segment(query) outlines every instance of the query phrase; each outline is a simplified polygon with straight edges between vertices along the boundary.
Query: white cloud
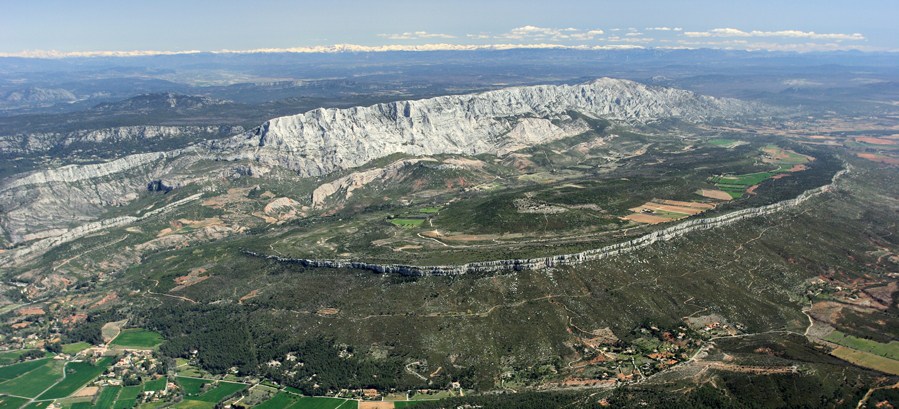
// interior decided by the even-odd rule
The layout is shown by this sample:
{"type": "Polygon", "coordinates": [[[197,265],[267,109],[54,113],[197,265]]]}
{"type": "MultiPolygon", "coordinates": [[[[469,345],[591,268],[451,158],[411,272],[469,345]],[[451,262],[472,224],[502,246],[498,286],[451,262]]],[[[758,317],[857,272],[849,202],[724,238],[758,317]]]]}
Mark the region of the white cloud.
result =
{"type": "Polygon", "coordinates": [[[585,30],[574,28],[553,28],[541,27],[530,25],[517,27],[505,33],[494,36],[493,38],[511,40],[533,40],[544,41],[548,40],[555,41],[587,41],[595,39],[598,36],[604,34],[604,30],[598,29],[585,30]]]}
{"type": "Polygon", "coordinates": [[[684,30],[680,27],[673,27],[662,26],[658,27],[648,27],[644,29],[647,31],[680,31],[684,30]]]}
{"type": "Polygon", "coordinates": [[[718,28],[706,31],[693,31],[683,32],[684,36],[696,38],[721,37],[769,37],[792,38],[799,38],[817,40],[834,40],[838,41],[845,40],[864,40],[865,38],[862,34],[858,33],[845,34],[843,33],[819,33],[808,31],[808,32],[797,30],[761,31],[756,30],[750,31],[745,31],[733,28],[718,28]]]}
{"type": "Polygon", "coordinates": [[[392,40],[405,40],[428,39],[436,38],[449,39],[457,38],[453,35],[438,33],[431,33],[424,31],[416,31],[414,32],[407,32],[395,34],[378,34],[378,36],[392,40]]]}
{"type": "Polygon", "coordinates": [[[639,32],[629,32],[624,35],[628,36],[641,36],[645,33],[639,32]]]}

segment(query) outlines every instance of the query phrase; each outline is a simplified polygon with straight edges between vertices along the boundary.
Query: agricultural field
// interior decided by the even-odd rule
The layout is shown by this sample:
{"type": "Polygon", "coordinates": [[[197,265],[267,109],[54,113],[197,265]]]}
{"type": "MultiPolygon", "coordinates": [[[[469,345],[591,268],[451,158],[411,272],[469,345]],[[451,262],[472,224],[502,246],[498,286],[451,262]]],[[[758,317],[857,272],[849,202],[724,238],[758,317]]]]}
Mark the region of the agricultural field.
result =
{"type": "Polygon", "coordinates": [[[62,374],[64,363],[60,361],[52,360],[43,360],[43,364],[32,370],[24,373],[16,377],[0,383],[0,393],[4,393],[33,398],[42,393],[62,378],[62,374]]]}
{"type": "Polygon", "coordinates": [[[39,359],[28,361],[12,364],[0,367],[0,381],[12,379],[46,364],[49,360],[49,358],[42,358],[44,359],[39,359]]]}
{"type": "Polygon", "coordinates": [[[66,364],[65,369],[65,379],[64,379],[42,394],[39,399],[56,399],[66,397],[97,377],[105,371],[107,367],[114,362],[114,357],[102,357],[94,364],[87,362],[70,362],[66,364]]]}
{"type": "Polygon", "coordinates": [[[748,192],[752,192],[757,185],[769,179],[781,177],[790,173],[806,170],[805,164],[815,159],[814,158],[772,145],[761,148],[763,155],[760,161],[764,164],[776,166],[776,169],[768,171],[732,175],[726,174],[712,177],[708,180],[720,190],[725,192],[735,199],[743,197],[748,192]]]}
{"type": "Polygon", "coordinates": [[[336,398],[314,397],[298,397],[294,403],[287,407],[289,409],[335,409],[339,408],[344,409],[355,409],[357,402],[353,400],[349,400],[336,398]]]}
{"type": "MultiPolygon", "coordinates": [[[[0,352],[0,365],[11,365],[19,362],[23,355],[34,350],[16,350],[12,351],[6,351],[0,352]]],[[[2,375],[0,375],[0,379],[2,379],[2,375]]]]}
{"type": "Polygon", "coordinates": [[[881,343],[876,341],[860,338],[838,331],[834,331],[824,338],[827,341],[852,349],[869,353],[897,361],[897,365],[899,365],[899,341],[892,341],[888,343],[881,343]]]}
{"type": "Polygon", "coordinates": [[[62,346],[62,352],[66,354],[73,355],[86,349],[91,347],[90,343],[82,342],[78,342],[74,343],[66,344],[62,346]]]}
{"type": "Polygon", "coordinates": [[[655,224],[678,220],[705,212],[715,208],[715,204],[708,203],[679,201],[659,199],[654,199],[639,206],[629,209],[633,213],[623,217],[623,219],[635,222],[649,224],[655,224]]]}
{"type": "Polygon", "coordinates": [[[887,358],[870,353],[845,347],[838,347],[831,352],[831,354],[841,359],[863,367],[872,369],[893,375],[899,375],[899,361],[887,358]]]}
{"type": "Polygon", "coordinates": [[[192,398],[200,395],[202,391],[204,385],[205,385],[214,381],[194,378],[184,377],[178,376],[180,377],[176,377],[176,381],[181,387],[185,396],[185,397],[192,398]]]}
{"type": "Polygon", "coordinates": [[[299,397],[295,394],[284,392],[278,392],[273,396],[269,399],[255,406],[254,409],[279,409],[288,407],[294,403],[299,397]]]}
{"type": "Polygon", "coordinates": [[[28,399],[18,397],[10,396],[0,396],[0,409],[18,409],[28,401],[28,399]]]}
{"type": "Polygon", "coordinates": [[[119,334],[109,345],[126,348],[143,349],[151,349],[162,343],[163,339],[161,335],[155,332],[137,328],[122,330],[119,334]]]}
{"type": "Polygon", "coordinates": [[[408,228],[420,227],[426,220],[422,218],[394,218],[389,220],[389,222],[394,225],[399,227],[408,228]]]}
{"type": "Polygon", "coordinates": [[[246,388],[247,384],[218,381],[215,386],[193,399],[207,402],[216,403],[246,388]]]}
{"type": "Polygon", "coordinates": [[[94,407],[98,409],[112,409],[118,395],[122,388],[115,386],[110,386],[103,388],[98,396],[95,400],[94,407]]]}
{"type": "Polygon", "coordinates": [[[158,391],[166,389],[166,384],[168,380],[165,376],[152,380],[144,382],[143,387],[144,391],[158,391]]]}

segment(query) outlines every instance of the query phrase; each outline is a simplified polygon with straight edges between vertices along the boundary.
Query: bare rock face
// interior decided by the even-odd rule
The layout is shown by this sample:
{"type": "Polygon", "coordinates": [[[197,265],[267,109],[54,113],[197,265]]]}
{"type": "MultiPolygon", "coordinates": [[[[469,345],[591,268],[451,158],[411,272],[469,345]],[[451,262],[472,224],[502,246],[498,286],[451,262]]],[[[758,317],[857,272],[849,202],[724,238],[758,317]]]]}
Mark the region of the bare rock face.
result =
{"type": "Polygon", "coordinates": [[[416,158],[397,161],[386,166],[353,173],[330,182],[320,185],[313,191],[311,199],[313,207],[318,207],[324,204],[327,199],[340,191],[344,192],[343,199],[349,199],[352,195],[353,190],[363,187],[368,184],[375,181],[383,181],[396,177],[402,169],[419,163],[423,161],[436,162],[436,160],[429,158],[416,158]]]}
{"type": "Polygon", "coordinates": [[[250,133],[214,144],[223,159],[248,159],[295,170],[302,176],[321,176],[340,169],[352,168],[394,153],[422,156],[438,154],[503,154],[522,147],[549,142],[584,131],[585,125],[568,117],[568,111],[575,111],[585,115],[633,123],[643,123],[665,118],[677,118],[688,121],[698,121],[711,118],[736,116],[758,110],[759,106],[735,100],[700,96],[688,91],[647,86],[631,81],[604,78],[592,82],[574,85],[515,87],[477,94],[445,96],[414,101],[402,101],[345,109],[318,109],[302,114],[272,119],[250,133]],[[555,126],[550,120],[562,121],[563,126],[555,126]]]}
{"type": "Polygon", "coordinates": [[[79,146],[124,143],[128,142],[137,143],[148,140],[158,140],[189,137],[195,137],[199,140],[204,140],[210,137],[226,136],[244,132],[243,127],[219,126],[126,126],[91,130],[84,130],[62,133],[56,132],[34,133],[25,132],[12,135],[0,135],[0,153],[11,154],[23,154],[42,153],[75,145],[79,146]]]}
{"type": "Polygon", "coordinates": [[[114,161],[89,165],[70,165],[55,169],[35,172],[0,182],[0,225],[12,243],[55,236],[82,223],[92,221],[110,208],[126,204],[137,198],[150,182],[170,173],[177,165],[180,152],[131,155],[114,161]]]}

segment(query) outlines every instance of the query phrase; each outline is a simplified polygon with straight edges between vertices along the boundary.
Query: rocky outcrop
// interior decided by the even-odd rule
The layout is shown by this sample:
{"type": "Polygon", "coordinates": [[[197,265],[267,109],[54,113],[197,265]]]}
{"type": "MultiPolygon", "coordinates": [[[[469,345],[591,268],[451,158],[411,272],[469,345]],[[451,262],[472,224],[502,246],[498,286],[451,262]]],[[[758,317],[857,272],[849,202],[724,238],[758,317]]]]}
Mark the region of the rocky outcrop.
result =
{"type": "Polygon", "coordinates": [[[86,145],[115,144],[127,142],[134,142],[191,137],[195,138],[198,142],[210,138],[218,138],[244,132],[243,127],[223,126],[126,126],[92,130],[81,130],[63,133],[56,132],[36,133],[22,133],[11,135],[0,135],[0,153],[7,154],[28,154],[43,153],[58,149],[62,149],[77,145],[82,146],[86,145]]]}
{"type": "Polygon", "coordinates": [[[198,193],[177,201],[137,216],[120,216],[83,224],[71,229],[62,229],[55,234],[37,241],[26,247],[10,250],[0,254],[0,266],[18,262],[40,254],[49,249],[59,245],[106,229],[123,226],[147,219],[166,212],[172,209],[200,198],[202,194],[198,193]]]}
{"type": "Polygon", "coordinates": [[[760,106],[740,101],[702,96],[687,91],[643,85],[632,81],[604,78],[592,82],[574,85],[515,87],[477,94],[444,96],[414,101],[402,101],[345,109],[318,109],[302,114],[272,119],[246,135],[210,143],[223,159],[247,159],[291,169],[303,176],[322,176],[338,170],[357,167],[376,159],[396,153],[418,156],[441,154],[503,154],[522,147],[549,142],[586,130],[584,123],[569,116],[569,112],[631,123],[643,123],[665,118],[678,118],[689,122],[759,112],[760,106]]]}
{"type": "Polygon", "coordinates": [[[11,243],[16,243],[55,236],[82,223],[95,221],[97,217],[115,207],[129,203],[138,197],[152,181],[164,179],[168,186],[176,186],[180,183],[186,183],[172,176],[176,169],[184,169],[195,158],[180,151],[131,155],[113,161],[88,165],[72,165],[17,176],[0,183],[0,225],[11,243]]]}
{"type": "Polygon", "coordinates": [[[504,271],[513,271],[575,265],[628,253],[647,247],[655,243],[673,240],[695,231],[707,230],[729,225],[743,220],[767,215],[800,205],[811,198],[830,190],[839,178],[848,172],[848,168],[835,174],[830,184],[807,191],[795,198],[756,208],[749,208],[714,217],[689,220],[667,228],[647,234],[631,240],[577,253],[525,259],[512,259],[474,262],[456,265],[442,265],[424,266],[368,263],[363,261],[291,258],[269,255],[248,251],[243,252],[248,255],[285,263],[298,264],[306,267],[327,268],[347,268],[367,270],[379,273],[386,273],[413,276],[427,276],[458,275],[470,273],[494,273],[504,271]]]}
{"type": "Polygon", "coordinates": [[[339,192],[344,192],[343,198],[348,199],[352,196],[353,191],[375,181],[382,181],[397,177],[402,169],[416,164],[423,161],[436,162],[436,160],[431,158],[416,158],[396,161],[386,166],[353,173],[330,182],[322,184],[315,189],[311,196],[313,208],[323,205],[327,199],[339,192]]]}

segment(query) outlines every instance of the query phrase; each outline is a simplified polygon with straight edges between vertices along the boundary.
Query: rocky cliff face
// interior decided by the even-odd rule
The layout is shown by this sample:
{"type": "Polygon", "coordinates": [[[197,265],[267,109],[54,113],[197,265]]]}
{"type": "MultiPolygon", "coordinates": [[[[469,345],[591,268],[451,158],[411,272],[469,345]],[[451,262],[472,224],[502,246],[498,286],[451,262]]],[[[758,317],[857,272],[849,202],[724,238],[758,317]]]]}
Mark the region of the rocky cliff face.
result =
{"type": "Polygon", "coordinates": [[[23,133],[12,135],[0,135],[0,153],[9,154],[23,154],[44,153],[52,150],[65,148],[75,145],[134,143],[141,143],[142,141],[194,137],[198,142],[213,137],[221,137],[244,132],[243,127],[220,126],[127,126],[92,130],[82,130],[65,133],[50,132],[46,133],[23,133]]]}
{"type": "Polygon", "coordinates": [[[729,117],[758,111],[758,106],[735,100],[700,96],[688,91],[647,86],[631,81],[604,78],[589,83],[574,85],[516,87],[477,94],[446,96],[414,101],[401,101],[347,109],[318,109],[302,114],[272,119],[253,131],[214,145],[224,159],[248,159],[289,168],[304,176],[321,176],[339,169],[349,169],[394,153],[422,156],[438,154],[503,154],[522,147],[549,142],[587,130],[585,124],[568,117],[567,112],[576,111],[585,115],[633,123],[648,122],[664,118],[677,118],[688,121],[697,121],[718,117],[729,117]]]}
{"type": "MultiPolygon", "coordinates": [[[[184,165],[177,159],[182,152],[169,152],[132,155],[113,161],[89,165],[70,165],[59,168],[36,172],[5,180],[0,185],[0,233],[5,233],[12,243],[56,236],[82,223],[92,221],[112,207],[124,205],[137,198],[150,181],[172,175],[172,170],[184,165]]],[[[180,160],[192,161],[191,157],[187,156],[180,160]]]]}

